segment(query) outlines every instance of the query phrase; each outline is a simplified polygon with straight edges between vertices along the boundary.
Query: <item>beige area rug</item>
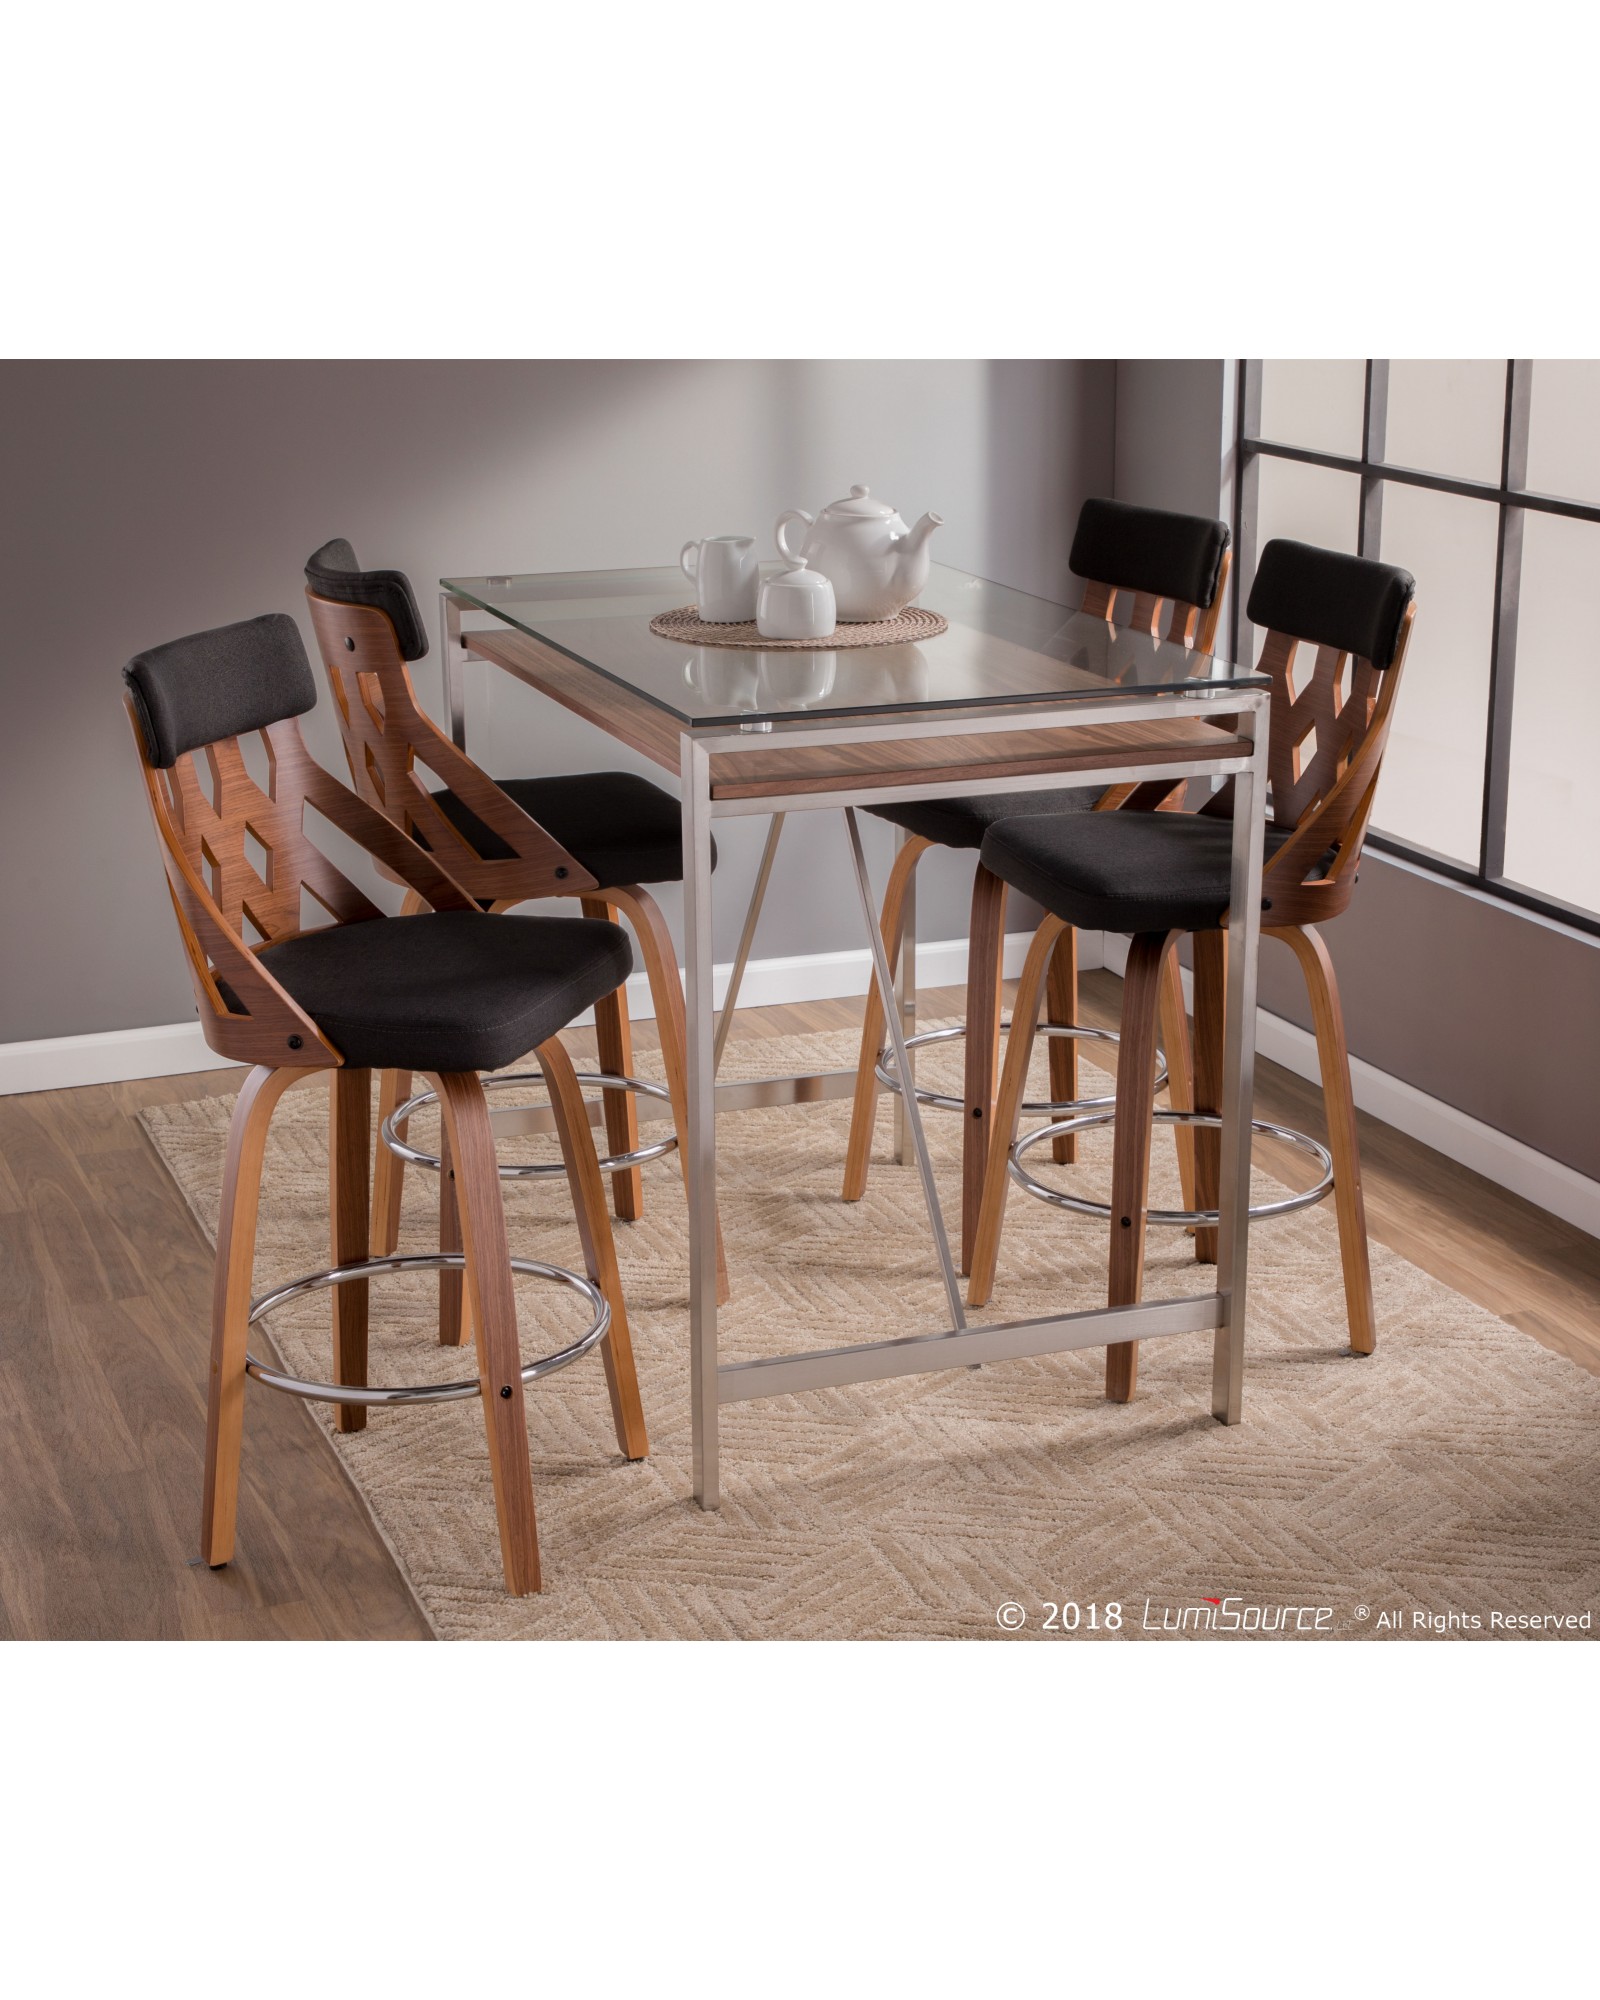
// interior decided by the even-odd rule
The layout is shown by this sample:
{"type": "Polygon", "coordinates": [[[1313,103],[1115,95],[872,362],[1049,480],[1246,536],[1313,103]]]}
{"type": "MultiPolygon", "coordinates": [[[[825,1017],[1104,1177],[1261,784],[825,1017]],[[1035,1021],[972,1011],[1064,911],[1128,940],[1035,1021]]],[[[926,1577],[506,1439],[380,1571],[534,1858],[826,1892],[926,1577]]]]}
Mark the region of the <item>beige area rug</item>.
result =
{"type": "MultiPolygon", "coordinates": [[[[479,1404],[372,1412],[364,1434],[329,1439],[388,1539],[435,1631],[448,1638],[1001,1638],[1000,1606],[1020,1605],[1027,1637],[1075,1617],[1081,1638],[1120,1605],[1120,1637],[1274,1627],[1286,1607],[1326,1608],[1324,1636],[1505,1635],[1492,1618],[1593,1613],[1600,1598],[1600,1382],[1375,1244],[1380,1352],[1366,1361],[1348,1355],[1331,1205],[1256,1227],[1244,1423],[1224,1429],[1209,1416],[1211,1338],[1200,1334],[1145,1344],[1134,1403],[1103,1401],[1103,1349],[733,1406],[722,1413],[723,1508],[705,1515],[690,1498],[684,1195],[670,1157],[645,1171],[646,1219],[616,1230],[653,1450],[646,1465],[618,1459],[598,1356],[530,1389],[528,1406],[546,1592],[518,1602],[504,1595],[479,1404]]],[[[837,1199],[849,1106],[833,1102],[720,1120],[723,1218],[736,1297],[722,1315],[724,1359],[895,1335],[939,1324],[942,1301],[915,1169],[890,1163],[887,1099],[867,1200],[851,1207],[837,1199]]],[[[311,1083],[285,1098],[271,1130],[256,1289],[326,1263],[326,1091],[311,1083]]],[[[1013,1193],[992,1318],[1013,1319],[1103,1302],[1106,1229],[1013,1193]]],[[[433,1279],[380,1279],[373,1287],[373,1379],[413,1381],[470,1374],[470,1356],[435,1344],[433,1279]]],[[[147,1110],[144,1125],[208,1233],[214,1229],[230,1100],[214,1097],[147,1110]]],[[[582,1264],[563,1183],[506,1184],[513,1248],[568,1267],[582,1264]]],[[[849,1066],[855,1038],[837,1033],[730,1046],[725,1075],[849,1066]]],[[[293,1373],[325,1379],[330,1370],[330,1306],[321,1293],[275,1314],[272,1338],[293,1373]]],[[[518,1285],[527,1356],[561,1345],[585,1320],[580,1303],[530,1279],[518,1285]]],[[[1185,1235],[1152,1231],[1147,1297],[1205,1289],[1185,1235]]],[[[951,1226],[958,1193],[959,1119],[931,1112],[927,1121],[951,1226]]],[[[432,1247],[436,1182],[409,1173],[401,1247],[432,1247]]],[[[1070,1177],[1097,1195],[1109,1185],[1109,1134],[1093,1134],[1070,1177]]],[[[1158,1139],[1154,1201],[1177,1206],[1175,1155],[1158,1139]]],[[[959,1090],[948,1046],[922,1072],[959,1090]]],[[[553,1145],[509,1140],[506,1158],[553,1145]]]]}

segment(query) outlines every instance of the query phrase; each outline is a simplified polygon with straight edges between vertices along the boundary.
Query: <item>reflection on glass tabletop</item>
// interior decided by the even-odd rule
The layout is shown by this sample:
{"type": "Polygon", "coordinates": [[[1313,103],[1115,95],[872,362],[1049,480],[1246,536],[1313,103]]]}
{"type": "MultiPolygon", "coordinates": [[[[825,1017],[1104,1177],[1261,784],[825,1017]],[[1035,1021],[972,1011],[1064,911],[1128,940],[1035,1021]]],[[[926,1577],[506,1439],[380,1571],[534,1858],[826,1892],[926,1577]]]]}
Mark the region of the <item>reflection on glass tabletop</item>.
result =
{"type": "Polygon", "coordinates": [[[936,564],[916,603],[947,618],[947,632],[915,643],[805,651],[687,645],[649,631],[654,615],[684,605],[689,587],[677,567],[647,569],[442,579],[444,590],[639,694],[691,728],[947,708],[1002,709],[1015,704],[1155,693],[1186,685],[1200,689],[1266,686],[1265,677],[1079,611],[936,564]]]}

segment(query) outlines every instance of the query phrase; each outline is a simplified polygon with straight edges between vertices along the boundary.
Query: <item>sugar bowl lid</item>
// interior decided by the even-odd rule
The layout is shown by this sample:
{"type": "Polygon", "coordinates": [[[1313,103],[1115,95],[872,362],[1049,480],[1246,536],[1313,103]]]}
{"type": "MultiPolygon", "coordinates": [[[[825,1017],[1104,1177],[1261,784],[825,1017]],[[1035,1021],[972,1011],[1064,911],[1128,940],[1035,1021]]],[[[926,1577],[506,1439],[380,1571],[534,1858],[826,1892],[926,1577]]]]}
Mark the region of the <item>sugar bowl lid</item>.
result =
{"type": "Polygon", "coordinates": [[[820,573],[810,570],[806,558],[796,558],[788,570],[769,577],[767,587],[795,590],[811,595],[816,595],[832,589],[829,579],[820,573]]]}
{"type": "Polygon", "coordinates": [[[890,520],[896,511],[893,507],[872,498],[866,485],[857,484],[852,486],[848,497],[831,503],[823,509],[820,519],[845,522],[864,520],[890,520]]]}

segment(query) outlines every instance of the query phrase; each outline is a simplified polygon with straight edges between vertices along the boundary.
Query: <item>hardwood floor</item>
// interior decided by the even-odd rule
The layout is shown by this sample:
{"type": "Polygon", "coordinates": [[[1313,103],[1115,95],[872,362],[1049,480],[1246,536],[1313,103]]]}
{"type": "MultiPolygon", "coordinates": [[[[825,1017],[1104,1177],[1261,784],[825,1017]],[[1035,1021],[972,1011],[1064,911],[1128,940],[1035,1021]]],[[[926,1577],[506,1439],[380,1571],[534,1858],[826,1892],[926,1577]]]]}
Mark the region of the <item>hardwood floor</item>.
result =
{"type": "MultiPolygon", "coordinates": [[[[11,1638],[427,1638],[427,1627],[365,1510],[305,1408],[281,1396],[251,1396],[242,1486],[242,1516],[251,1523],[232,1565],[215,1573],[197,1565],[212,1250],[135,1121],[145,1104],[233,1091],[237,1073],[225,1072],[0,1099],[0,1337],[0,1636],[11,1638]]],[[[1371,1235],[1555,1350],[1600,1374],[1600,1243],[1363,1114],[1359,1123],[1371,1235]]],[[[859,1001],[831,1001],[741,1012],[737,1032],[750,1038],[858,1025],[859,1001]]],[[[1316,1087],[1266,1062],[1260,1065],[1257,1114],[1323,1135],[1316,1087]]],[[[1082,979],[1084,1019],[1114,1026],[1121,984],[1103,972],[1082,979]]],[[[952,988],[922,994],[926,1015],[959,1014],[964,996],[952,988]]],[[[636,1042],[650,1045],[654,1024],[637,1023],[636,1042]]]]}
{"type": "Polygon", "coordinates": [[[0,1632],[9,1637],[94,1638],[427,1637],[427,1628],[393,1562],[308,1411],[277,1395],[251,1396],[241,1492],[249,1532],[233,1565],[213,1573],[198,1562],[212,1249],[134,1119],[145,1103],[234,1090],[239,1072],[227,1072],[0,1099],[0,1266],[5,1270],[5,1358],[0,1370],[0,1458],[6,1495],[0,1527],[0,1632]]]}

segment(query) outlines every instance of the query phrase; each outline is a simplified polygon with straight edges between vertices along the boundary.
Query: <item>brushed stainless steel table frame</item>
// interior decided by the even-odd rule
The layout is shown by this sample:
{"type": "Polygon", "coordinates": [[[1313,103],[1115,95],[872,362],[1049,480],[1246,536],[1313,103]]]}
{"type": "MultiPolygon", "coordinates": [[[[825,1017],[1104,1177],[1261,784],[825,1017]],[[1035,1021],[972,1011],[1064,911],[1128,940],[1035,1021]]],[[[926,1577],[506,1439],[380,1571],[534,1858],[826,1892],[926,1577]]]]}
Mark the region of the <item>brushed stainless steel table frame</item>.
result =
{"type": "MultiPolygon", "coordinates": [[[[1248,1279],[1248,1204],[1268,721],[1267,690],[1196,684],[1160,692],[1004,703],[991,710],[899,711],[840,719],[811,718],[681,730],[689,1117],[684,1162],[690,1230],[690,1356],[694,1493],[707,1510],[720,1505],[719,1412],[722,1404],[1090,1347],[1211,1330],[1214,1335],[1212,1412],[1226,1425],[1241,1418],[1248,1279]],[[843,810],[886,1025],[902,1078],[912,1075],[904,1044],[914,1006],[914,939],[908,934],[898,990],[878,926],[855,810],[914,798],[933,788],[944,797],[1189,777],[1232,776],[1236,786],[1232,837],[1218,1256],[1214,1289],[1194,1296],[1003,1323],[968,1325],[947,1242],[915,1093],[902,1090],[897,1105],[897,1156],[916,1155],[951,1321],[934,1331],[730,1364],[719,1363],[715,1271],[716,1112],[847,1095],[853,1070],[719,1085],[713,980],[711,834],[715,819],[843,810]],[[878,784],[847,790],[796,792],[775,778],[771,793],[712,797],[712,759],[720,753],[811,748],[1197,718],[1234,722],[1214,755],[1198,744],[1192,760],[1141,764],[1135,753],[1108,753],[1104,767],[998,779],[977,768],[971,780],[878,784]]],[[[480,606],[440,593],[446,703],[454,741],[466,748],[464,668],[475,656],[460,614],[480,606]]],[[[770,833],[738,960],[742,972],[775,850],[776,832],[770,833]]],[[[549,1113],[538,1110],[496,1120],[500,1130],[542,1129],[549,1113]]]]}

